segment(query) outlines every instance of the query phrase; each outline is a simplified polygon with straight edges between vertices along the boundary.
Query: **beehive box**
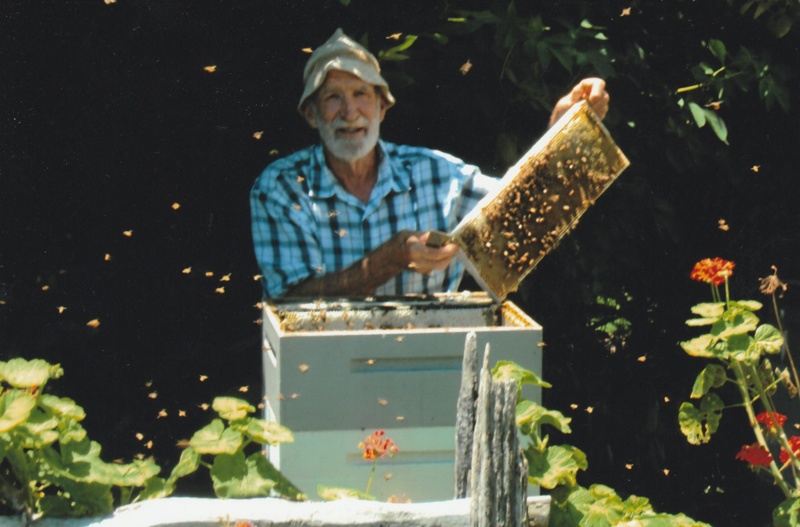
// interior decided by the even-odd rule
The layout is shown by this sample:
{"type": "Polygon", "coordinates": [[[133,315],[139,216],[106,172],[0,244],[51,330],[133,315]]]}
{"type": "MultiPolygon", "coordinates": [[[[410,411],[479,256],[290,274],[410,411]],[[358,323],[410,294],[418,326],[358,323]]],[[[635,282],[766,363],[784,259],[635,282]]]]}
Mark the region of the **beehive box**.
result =
{"type": "MultiPolygon", "coordinates": [[[[495,303],[483,292],[400,298],[329,301],[287,301],[265,304],[263,314],[264,349],[263,354],[267,417],[293,430],[295,442],[269,449],[270,460],[313,500],[318,484],[364,490],[372,463],[362,459],[357,444],[376,429],[384,429],[399,447],[400,453],[392,459],[381,459],[370,494],[383,501],[393,496],[418,501],[445,500],[453,497],[454,429],[464,345],[469,331],[477,333],[479,356],[490,343],[491,361],[512,360],[541,375],[541,327],[511,302],[495,303]]],[[[525,397],[540,401],[540,388],[525,386],[525,397]]]]}

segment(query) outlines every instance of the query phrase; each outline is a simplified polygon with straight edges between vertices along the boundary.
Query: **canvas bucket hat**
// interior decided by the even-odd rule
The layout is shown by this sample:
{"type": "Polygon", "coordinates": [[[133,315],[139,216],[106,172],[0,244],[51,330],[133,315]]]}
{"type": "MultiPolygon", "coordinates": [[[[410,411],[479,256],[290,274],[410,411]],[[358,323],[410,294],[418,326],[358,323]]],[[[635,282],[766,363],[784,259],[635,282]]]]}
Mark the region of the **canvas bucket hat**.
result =
{"type": "Polygon", "coordinates": [[[304,90],[297,108],[303,114],[303,108],[307,100],[324,82],[328,72],[332,70],[343,71],[355,75],[364,81],[375,86],[378,90],[389,108],[395,104],[395,100],[389,89],[388,84],[380,73],[380,64],[373,54],[348,36],[339,28],[334,33],[323,45],[314,50],[305,66],[303,74],[304,90]]]}

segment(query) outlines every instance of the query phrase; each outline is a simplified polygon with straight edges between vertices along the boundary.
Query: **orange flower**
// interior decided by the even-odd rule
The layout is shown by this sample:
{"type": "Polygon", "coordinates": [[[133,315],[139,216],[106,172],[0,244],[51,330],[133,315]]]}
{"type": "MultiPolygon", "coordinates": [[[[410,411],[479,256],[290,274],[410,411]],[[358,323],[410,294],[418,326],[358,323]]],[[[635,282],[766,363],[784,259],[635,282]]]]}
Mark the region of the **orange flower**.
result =
{"type": "Polygon", "coordinates": [[[384,430],[378,430],[366,437],[364,441],[358,444],[358,448],[363,450],[363,458],[369,460],[374,460],[377,458],[382,458],[387,455],[391,457],[398,452],[398,448],[392,440],[387,437],[384,439],[384,430]]]}
{"type": "MultiPolygon", "coordinates": [[[[800,437],[796,436],[792,436],[788,438],[788,442],[792,451],[796,456],[800,456],[800,437]]],[[[789,454],[782,447],[780,454],[780,461],[783,463],[787,463],[790,458],[789,454]]]]}
{"type": "Polygon", "coordinates": [[[716,258],[706,258],[696,263],[690,274],[690,278],[697,281],[706,282],[718,286],[725,282],[733,273],[732,272],[735,266],[734,262],[716,258]]]}
{"type": "Polygon", "coordinates": [[[773,459],[771,454],[763,447],[757,443],[753,443],[752,445],[743,445],[740,451],[736,456],[736,459],[744,461],[755,467],[760,466],[768,467],[773,459]]]}

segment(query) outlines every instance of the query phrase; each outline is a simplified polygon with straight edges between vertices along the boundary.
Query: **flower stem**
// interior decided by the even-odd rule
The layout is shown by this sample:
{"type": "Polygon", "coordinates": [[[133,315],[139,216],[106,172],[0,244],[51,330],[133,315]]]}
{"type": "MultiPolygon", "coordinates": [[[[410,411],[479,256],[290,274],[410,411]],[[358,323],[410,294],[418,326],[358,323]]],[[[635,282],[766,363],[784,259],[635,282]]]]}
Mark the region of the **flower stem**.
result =
{"type": "MultiPolygon", "coordinates": [[[[768,445],[761,429],[757,422],[746,380],[741,364],[737,361],[733,361],[732,366],[736,375],[737,381],[736,383],[739,388],[742,398],[745,403],[745,407],[751,427],[758,442],[765,450],[769,451],[768,445]]],[[[780,487],[786,498],[790,498],[793,494],[783,477],[783,476],[774,460],[770,461],[769,470],[773,477],[776,484],[780,487]]]]}
{"type": "MultiPolygon", "coordinates": [[[[784,346],[786,350],[786,354],[789,360],[793,376],[795,387],[800,388],[800,378],[798,375],[789,346],[788,341],[784,340],[784,346]]],[[[773,292],[771,296],[772,298],[772,302],[778,329],[781,335],[784,335],[784,332],[775,293],[773,292]]]]}
{"type": "Polygon", "coordinates": [[[369,495],[369,494],[373,479],[376,468],[377,462],[377,457],[373,462],[369,478],[367,484],[365,494],[369,495]]]}

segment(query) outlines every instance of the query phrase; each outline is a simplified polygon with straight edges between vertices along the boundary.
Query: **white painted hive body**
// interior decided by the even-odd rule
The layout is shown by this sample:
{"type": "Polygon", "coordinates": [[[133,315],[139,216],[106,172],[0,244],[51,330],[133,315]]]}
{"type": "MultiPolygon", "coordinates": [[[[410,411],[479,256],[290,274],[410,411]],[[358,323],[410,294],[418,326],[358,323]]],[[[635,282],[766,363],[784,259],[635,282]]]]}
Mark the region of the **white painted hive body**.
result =
{"type": "MultiPolygon", "coordinates": [[[[264,342],[263,360],[267,417],[291,429],[296,441],[269,450],[270,460],[312,499],[316,499],[317,484],[365,490],[372,463],[363,459],[357,444],[374,431],[382,428],[401,451],[393,458],[380,460],[370,493],[382,501],[393,496],[419,502],[453,498],[456,403],[461,380],[461,367],[466,336],[471,330],[477,333],[479,357],[489,342],[492,365],[499,360],[511,360],[541,375],[542,358],[541,327],[510,302],[495,303],[482,293],[354,301],[280,302],[265,305],[263,320],[264,342]]],[[[540,388],[525,386],[525,397],[540,402],[540,388]]]]}

